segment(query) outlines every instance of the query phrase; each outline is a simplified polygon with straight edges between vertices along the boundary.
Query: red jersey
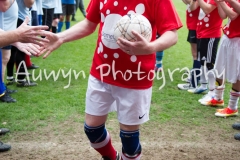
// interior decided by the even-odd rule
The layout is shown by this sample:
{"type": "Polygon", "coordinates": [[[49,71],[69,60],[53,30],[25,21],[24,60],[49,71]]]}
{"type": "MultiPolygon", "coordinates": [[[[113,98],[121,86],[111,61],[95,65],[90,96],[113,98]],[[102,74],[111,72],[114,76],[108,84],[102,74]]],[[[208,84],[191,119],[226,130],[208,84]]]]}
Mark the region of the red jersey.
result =
{"type": "Polygon", "coordinates": [[[187,5],[186,16],[186,20],[187,28],[190,30],[196,30],[197,26],[199,11],[200,11],[200,7],[199,7],[196,9],[192,11],[190,10],[189,5],[187,5]]]}
{"type": "MultiPolygon", "coordinates": [[[[236,19],[232,20],[228,18],[228,23],[223,27],[223,31],[225,35],[229,38],[231,38],[240,37],[240,17],[238,14],[238,17],[236,19]]],[[[240,2],[240,0],[237,1],[240,2]]]]}
{"type": "MultiPolygon", "coordinates": [[[[219,15],[218,10],[216,7],[212,12],[207,15],[204,13],[202,9],[200,9],[199,16],[198,15],[197,32],[197,38],[220,38],[221,36],[222,19],[221,18],[219,15]]],[[[217,6],[214,0],[203,0],[206,2],[215,6],[217,6]]]]}
{"type": "Polygon", "coordinates": [[[100,80],[106,83],[126,88],[139,89],[146,89],[152,86],[154,72],[155,60],[155,54],[145,55],[131,55],[127,54],[120,49],[116,42],[114,38],[114,27],[118,20],[123,16],[130,13],[136,13],[141,14],[146,17],[149,21],[152,27],[152,41],[156,40],[156,35],[157,31],[161,36],[164,32],[172,30],[178,29],[183,26],[171,0],[133,0],[129,1],[123,0],[115,1],[117,0],[91,0],[87,10],[88,11],[87,18],[90,22],[99,23],[98,37],[90,74],[100,80]]]}

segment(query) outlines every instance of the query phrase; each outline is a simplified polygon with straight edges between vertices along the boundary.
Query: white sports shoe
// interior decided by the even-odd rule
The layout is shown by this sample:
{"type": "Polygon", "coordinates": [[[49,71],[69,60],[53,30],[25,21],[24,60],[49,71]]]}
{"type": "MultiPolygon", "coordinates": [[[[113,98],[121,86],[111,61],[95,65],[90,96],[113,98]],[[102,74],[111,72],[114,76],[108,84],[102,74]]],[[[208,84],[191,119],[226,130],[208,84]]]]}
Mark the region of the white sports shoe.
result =
{"type": "Polygon", "coordinates": [[[199,87],[197,88],[189,89],[188,91],[189,93],[198,94],[206,94],[207,89],[203,89],[199,87]]]}
{"type": "Polygon", "coordinates": [[[200,99],[197,101],[200,102],[202,104],[203,103],[211,100],[214,96],[212,93],[209,92],[200,99]]]}
{"type": "Polygon", "coordinates": [[[193,88],[195,87],[192,87],[190,83],[187,83],[183,84],[179,84],[177,85],[178,89],[183,90],[195,89],[193,88]]]}

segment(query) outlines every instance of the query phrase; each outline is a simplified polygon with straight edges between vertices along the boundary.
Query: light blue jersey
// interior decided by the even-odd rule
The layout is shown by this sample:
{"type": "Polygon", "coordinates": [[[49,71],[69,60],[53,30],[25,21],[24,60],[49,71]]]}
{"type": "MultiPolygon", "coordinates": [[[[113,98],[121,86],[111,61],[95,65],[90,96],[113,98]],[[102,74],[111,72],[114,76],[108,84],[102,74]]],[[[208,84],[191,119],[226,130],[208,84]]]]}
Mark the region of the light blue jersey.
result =
{"type": "Polygon", "coordinates": [[[46,9],[49,9],[57,7],[56,6],[56,2],[55,1],[57,0],[42,0],[42,7],[46,9]]]}
{"type": "Polygon", "coordinates": [[[18,12],[18,6],[16,1],[14,1],[14,2],[6,12],[0,12],[0,28],[5,31],[8,31],[15,30],[17,26],[18,12]]]}
{"type": "Polygon", "coordinates": [[[29,25],[31,25],[31,8],[26,7],[24,3],[24,0],[17,0],[18,8],[18,18],[24,21],[26,17],[29,17],[29,25]]]}
{"type": "Polygon", "coordinates": [[[56,8],[54,10],[54,14],[62,14],[62,4],[61,0],[56,0],[56,8]]]}
{"type": "Polygon", "coordinates": [[[36,0],[37,12],[38,15],[43,15],[42,4],[42,0],[36,0]]]}
{"type": "Polygon", "coordinates": [[[37,11],[37,4],[36,0],[35,0],[33,5],[32,6],[31,11],[37,11]]]}

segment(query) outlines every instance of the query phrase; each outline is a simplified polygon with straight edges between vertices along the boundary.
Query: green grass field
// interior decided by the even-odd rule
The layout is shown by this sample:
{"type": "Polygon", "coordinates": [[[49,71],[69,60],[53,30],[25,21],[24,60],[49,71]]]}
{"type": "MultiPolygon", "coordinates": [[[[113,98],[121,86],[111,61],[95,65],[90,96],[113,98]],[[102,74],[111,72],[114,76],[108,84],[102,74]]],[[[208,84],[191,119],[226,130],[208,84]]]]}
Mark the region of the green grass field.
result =
{"type": "MultiPolygon", "coordinates": [[[[97,37],[97,31],[89,37],[69,43],[63,45],[46,59],[38,58],[32,58],[33,63],[41,67],[32,74],[36,77],[42,75],[42,80],[37,80],[38,86],[29,88],[18,88],[15,86],[9,86],[10,89],[17,89],[18,93],[11,95],[17,99],[17,103],[8,104],[4,103],[0,103],[0,127],[10,128],[13,136],[19,132],[23,133],[27,133],[49,125],[57,125],[67,120],[83,123],[84,119],[85,94],[87,86],[88,77],[96,41],[97,37]],[[50,71],[60,72],[59,78],[55,81],[52,76],[47,80],[44,75],[46,72],[49,76],[50,71]],[[66,75],[70,70],[72,73],[71,82],[69,87],[65,89],[64,87],[69,85],[69,77],[63,77],[63,70],[66,75]],[[81,72],[76,80],[73,72],[81,72]]],[[[159,87],[164,83],[163,79],[154,81],[151,109],[150,116],[151,120],[144,125],[176,123],[176,126],[203,126],[210,127],[214,125],[218,126],[223,129],[231,129],[230,125],[239,119],[234,117],[225,119],[214,117],[215,108],[202,106],[196,101],[204,95],[195,95],[191,94],[186,91],[181,91],[177,89],[177,84],[182,83],[181,78],[184,71],[180,73],[180,70],[185,67],[191,68],[192,64],[192,57],[190,51],[190,45],[186,42],[187,32],[185,24],[185,12],[186,6],[179,0],[174,0],[178,12],[184,25],[185,26],[178,31],[179,39],[177,44],[164,52],[163,65],[166,85],[159,91],[159,87]],[[173,75],[173,81],[170,79],[168,71],[172,71],[179,68],[173,75]]],[[[230,85],[227,84],[225,95],[225,101],[227,102],[229,97],[230,85]]],[[[76,18],[78,21],[84,18],[78,9],[76,18]]],[[[109,116],[109,120],[117,118],[114,112],[109,116]]],[[[10,136],[5,136],[0,139],[10,139],[10,136]]],[[[86,7],[89,1],[85,1],[86,7]]]]}

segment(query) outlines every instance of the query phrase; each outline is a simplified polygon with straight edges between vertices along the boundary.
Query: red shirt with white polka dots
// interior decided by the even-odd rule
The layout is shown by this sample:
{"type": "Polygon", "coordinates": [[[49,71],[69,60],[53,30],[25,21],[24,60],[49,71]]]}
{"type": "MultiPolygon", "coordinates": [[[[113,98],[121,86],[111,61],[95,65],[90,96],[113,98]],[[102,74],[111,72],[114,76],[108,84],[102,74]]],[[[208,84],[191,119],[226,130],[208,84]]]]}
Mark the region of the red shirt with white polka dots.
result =
{"type": "MultiPolygon", "coordinates": [[[[228,19],[228,23],[223,27],[223,31],[225,35],[229,38],[231,38],[240,37],[240,16],[238,15],[239,16],[235,19],[234,20],[228,19]]],[[[239,1],[240,3],[240,0],[238,0],[239,1]]]]}
{"type": "MultiPolygon", "coordinates": [[[[222,25],[222,20],[220,16],[219,15],[218,10],[216,7],[212,12],[206,15],[203,11],[204,10],[200,9],[199,16],[198,15],[197,32],[197,38],[220,38],[222,33],[222,29],[221,31],[222,25]]],[[[203,0],[209,4],[216,6],[217,6],[214,0],[203,0]]]]}
{"type": "MultiPolygon", "coordinates": [[[[114,27],[118,20],[123,16],[127,14],[133,13],[137,13],[142,15],[146,17],[149,21],[152,27],[152,41],[156,39],[156,35],[157,31],[161,36],[166,31],[178,29],[183,26],[171,0],[128,0],[130,1],[122,0],[91,0],[87,10],[88,13],[86,18],[90,21],[95,23],[99,23],[99,28],[96,47],[94,55],[91,69],[90,74],[96,78],[106,83],[125,88],[138,89],[146,89],[151,87],[153,82],[154,76],[155,54],[137,56],[135,55],[130,55],[122,51],[117,44],[114,38],[114,27]]],[[[162,73],[157,77],[162,80],[162,73]]]]}
{"type": "Polygon", "coordinates": [[[186,16],[186,20],[187,28],[190,30],[196,30],[197,26],[199,11],[200,11],[200,7],[199,7],[196,9],[192,11],[190,10],[189,5],[187,5],[186,16]]]}

